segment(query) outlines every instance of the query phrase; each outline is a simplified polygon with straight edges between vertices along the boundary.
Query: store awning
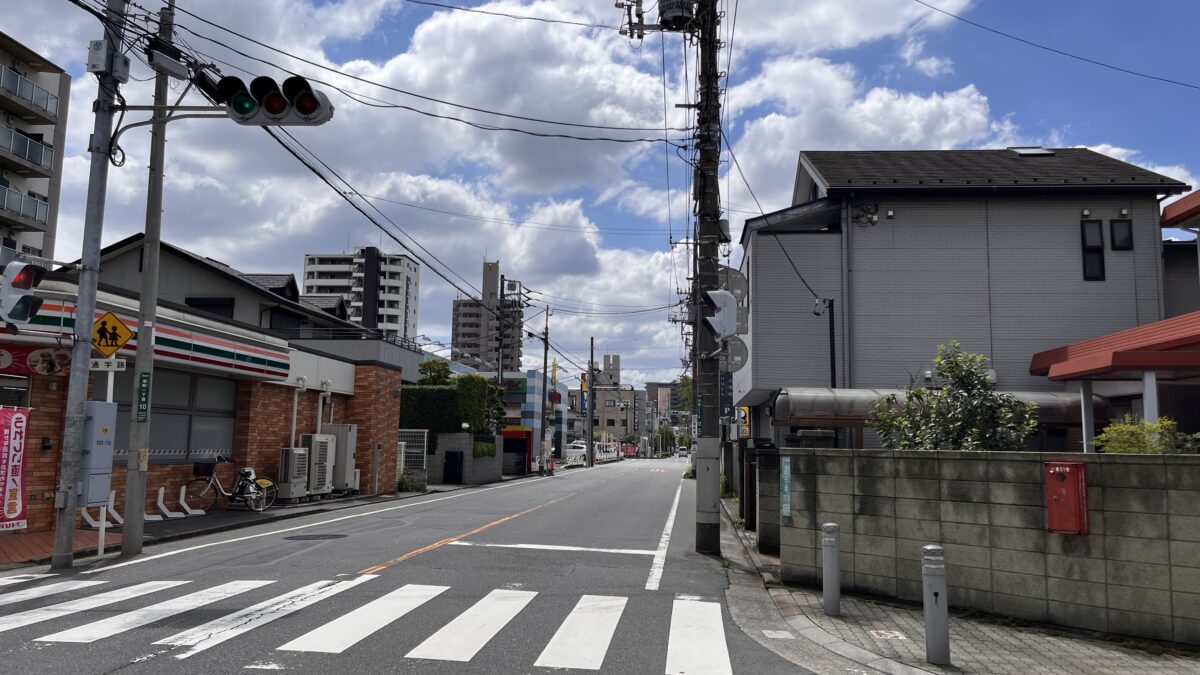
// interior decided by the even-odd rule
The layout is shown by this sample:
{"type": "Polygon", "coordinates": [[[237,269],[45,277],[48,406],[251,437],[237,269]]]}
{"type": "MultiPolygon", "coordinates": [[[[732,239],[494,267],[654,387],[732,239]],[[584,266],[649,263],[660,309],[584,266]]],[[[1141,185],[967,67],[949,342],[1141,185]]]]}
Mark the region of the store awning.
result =
{"type": "MultiPolygon", "coordinates": [[[[775,398],[773,409],[773,425],[778,426],[809,426],[826,427],[859,426],[865,422],[873,405],[887,395],[906,396],[907,391],[899,389],[843,389],[790,387],[779,390],[775,398]]],[[[1081,418],[1081,396],[1077,393],[1063,392],[1005,391],[1022,402],[1037,404],[1039,421],[1045,423],[1078,423],[1081,418]]],[[[1093,396],[1093,405],[1106,410],[1109,402],[1102,397],[1093,396]]]]}
{"type": "Polygon", "coordinates": [[[1031,375],[1044,376],[1056,381],[1140,379],[1145,371],[1158,372],[1163,379],[1178,376],[1193,375],[1200,371],[1200,311],[1197,311],[1042,352],[1033,356],[1029,370],[1031,375]]]}

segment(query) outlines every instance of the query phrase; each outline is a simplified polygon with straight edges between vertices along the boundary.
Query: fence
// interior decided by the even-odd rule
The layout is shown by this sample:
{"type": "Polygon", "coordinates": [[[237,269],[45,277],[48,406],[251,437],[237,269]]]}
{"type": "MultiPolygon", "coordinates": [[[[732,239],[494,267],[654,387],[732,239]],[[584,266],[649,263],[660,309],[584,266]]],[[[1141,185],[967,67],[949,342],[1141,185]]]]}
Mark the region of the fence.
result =
{"type": "Polygon", "coordinates": [[[417,469],[422,470],[426,469],[426,458],[429,430],[423,429],[400,429],[398,437],[397,462],[397,476],[407,470],[417,469]]]}

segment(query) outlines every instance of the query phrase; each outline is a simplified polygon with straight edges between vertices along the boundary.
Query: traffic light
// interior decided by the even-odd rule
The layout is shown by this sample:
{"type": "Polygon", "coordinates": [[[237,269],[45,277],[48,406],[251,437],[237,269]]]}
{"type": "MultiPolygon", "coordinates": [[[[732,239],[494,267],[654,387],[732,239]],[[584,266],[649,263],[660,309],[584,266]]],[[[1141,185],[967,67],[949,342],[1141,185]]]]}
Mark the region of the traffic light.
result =
{"type": "Polygon", "coordinates": [[[714,309],[714,315],[710,317],[705,317],[705,323],[719,341],[725,340],[735,335],[737,330],[737,301],[733,294],[725,290],[710,290],[703,293],[703,297],[705,304],[714,309]]]}
{"type": "Polygon", "coordinates": [[[36,314],[42,305],[42,299],[33,296],[32,292],[45,277],[45,269],[40,266],[18,261],[7,263],[0,281],[0,319],[11,328],[28,324],[36,314]]]}
{"type": "Polygon", "coordinates": [[[249,87],[239,77],[227,76],[216,83],[216,100],[225,105],[227,115],[239,124],[253,126],[314,126],[323,124],[332,118],[333,106],[322,92],[314,91],[304,78],[297,76],[289,77],[280,85],[268,76],[260,76],[252,80],[249,87]]]}

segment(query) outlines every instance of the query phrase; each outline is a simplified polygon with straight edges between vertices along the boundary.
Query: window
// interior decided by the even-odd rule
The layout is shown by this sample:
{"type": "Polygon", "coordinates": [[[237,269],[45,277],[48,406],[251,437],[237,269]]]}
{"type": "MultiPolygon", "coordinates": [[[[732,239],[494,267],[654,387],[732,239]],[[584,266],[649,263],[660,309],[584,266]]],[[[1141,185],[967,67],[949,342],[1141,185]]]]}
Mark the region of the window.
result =
{"type": "Polygon", "coordinates": [[[607,424],[607,426],[611,427],[615,426],[615,419],[610,418],[606,420],[607,424]]]}
{"type": "Polygon", "coordinates": [[[187,297],[184,302],[188,307],[228,318],[233,318],[234,314],[234,298],[230,297],[187,297]]]}
{"type": "Polygon", "coordinates": [[[1105,280],[1105,274],[1102,221],[1096,220],[1081,221],[1081,234],[1083,254],[1083,268],[1084,280],[1105,280]]]}
{"type": "MultiPolygon", "coordinates": [[[[160,368],[156,368],[152,385],[151,464],[182,463],[212,457],[218,450],[228,455],[233,448],[236,419],[237,384],[234,380],[160,368]]],[[[117,372],[114,392],[118,407],[116,435],[117,449],[124,450],[128,445],[133,372],[117,372]]]]}
{"type": "Polygon", "coordinates": [[[1132,221],[1128,219],[1110,220],[1111,250],[1133,250],[1134,246],[1132,228],[1132,221]]]}
{"type": "Polygon", "coordinates": [[[605,407],[610,408],[615,407],[615,400],[611,399],[609,399],[605,401],[605,407]]]}

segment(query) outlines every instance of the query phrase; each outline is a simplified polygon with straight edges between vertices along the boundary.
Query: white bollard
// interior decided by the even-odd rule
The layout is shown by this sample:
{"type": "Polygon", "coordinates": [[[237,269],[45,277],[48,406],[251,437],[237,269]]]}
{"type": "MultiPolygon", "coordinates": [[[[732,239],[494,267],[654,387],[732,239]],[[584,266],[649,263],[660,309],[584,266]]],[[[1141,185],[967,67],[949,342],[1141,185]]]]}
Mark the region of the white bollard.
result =
{"type": "Polygon", "coordinates": [[[186,484],[180,487],[179,503],[184,513],[188,516],[203,516],[206,512],[203,510],[195,509],[189,506],[186,501],[186,484]]]}
{"type": "Polygon", "coordinates": [[[936,545],[927,545],[922,548],[922,575],[926,654],[926,661],[932,664],[947,666],[951,664],[948,625],[948,600],[943,547],[936,545]]]}
{"type": "Polygon", "coordinates": [[[835,523],[826,523],[821,526],[822,532],[822,560],[823,606],[825,614],[829,616],[840,616],[840,526],[835,523]]]}
{"type": "Polygon", "coordinates": [[[158,489],[157,500],[157,505],[162,514],[171,519],[178,518],[182,518],[187,517],[185,513],[170,510],[166,505],[164,499],[166,487],[161,487],[158,489]]]}
{"type": "Polygon", "coordinates": [[[124,525],[124,519],[115,507],[115,497],[116,493],[115,490],[110,492],[108,504],[108,512],[112,517],[114,522],[119,525],[124,525]]]}
{"type": "Polygon", "coordinates": [[[107,506],[100,506],[100,519],[101,519],[98,536],[97,556],[102,557],[105,552],[105,541],[106,529],[108,525],[107,514],[107,506]]]}

